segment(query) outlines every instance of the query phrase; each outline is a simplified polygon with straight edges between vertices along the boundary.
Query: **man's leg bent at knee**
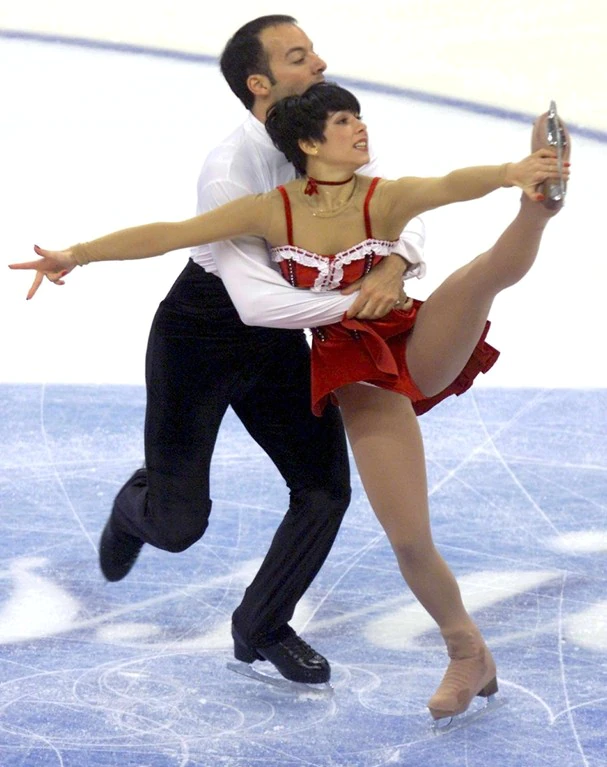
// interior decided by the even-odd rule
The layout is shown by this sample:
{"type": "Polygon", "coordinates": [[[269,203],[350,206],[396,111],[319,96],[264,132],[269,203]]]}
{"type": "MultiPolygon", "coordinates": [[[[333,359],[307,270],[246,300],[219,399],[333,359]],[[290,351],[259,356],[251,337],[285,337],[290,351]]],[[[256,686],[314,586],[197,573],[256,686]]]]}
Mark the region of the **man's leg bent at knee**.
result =
{"type": "MultiPolygon", "coordinates": [[[[206,316],[183,312],[179,303],[164,301],[155,316],[148,344],[146,363],[147,398],[145,432],[146,467],[135,472],[118,493],[109,519],[102,534],[100,549],[100,567],[108,580],[120,580],[130,571],[144,542],[171,552],[183,551],[200,538],[206,529],[211,508],[209,493],[210,462],[221,422],[228,406],[232,382],[238,371],[236,355],[232,349],[219,347],[214,341],[220,322],[211,323],[206,316]]],[[[190,289],[192,267],[186,267],[171,293],[190,289]]],[[[194,280],[198,275],[199,267],[195,267],[194,280]]],[[[208,279],[200,269],[202,279],[208,279]]]]}

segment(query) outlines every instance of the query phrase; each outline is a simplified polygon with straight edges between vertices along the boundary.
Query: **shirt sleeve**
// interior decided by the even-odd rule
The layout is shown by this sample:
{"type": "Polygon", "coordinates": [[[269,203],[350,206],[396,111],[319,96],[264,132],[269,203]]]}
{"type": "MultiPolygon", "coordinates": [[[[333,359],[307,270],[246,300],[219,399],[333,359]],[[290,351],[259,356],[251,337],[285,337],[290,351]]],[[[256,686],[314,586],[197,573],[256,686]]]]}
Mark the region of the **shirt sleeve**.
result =
{"type": "MultiPolygon", "coordinates": [[[[292,287],[270,263],[269,253],[264,240],[252,236],[214,243],[210,247],[217,270],[242,321],[247,325],[296,329],[315,327],[334,323],[340,320],[356,298],[356,294],[345,296],[337,291],[318,293],[292,287]]],[[[199,210],[207,210],[249,193],[247,189],[237,184],[224,180],[220,183],[212,182],[199,188],[199,210]]]]}

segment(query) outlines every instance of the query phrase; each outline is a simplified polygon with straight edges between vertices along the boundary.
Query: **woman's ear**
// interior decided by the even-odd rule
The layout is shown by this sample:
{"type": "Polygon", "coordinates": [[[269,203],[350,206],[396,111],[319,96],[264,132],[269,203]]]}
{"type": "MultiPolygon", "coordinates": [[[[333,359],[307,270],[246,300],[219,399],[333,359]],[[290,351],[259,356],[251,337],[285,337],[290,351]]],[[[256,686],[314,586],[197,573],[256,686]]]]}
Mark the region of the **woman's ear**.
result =
{"type": "Polygon", "coordinates": [[[314,156],[318,154],[318,147],[316,142],[310,139],[299,139],[298,142],[299,147],[303,153],[309,156],[314,156]]]}

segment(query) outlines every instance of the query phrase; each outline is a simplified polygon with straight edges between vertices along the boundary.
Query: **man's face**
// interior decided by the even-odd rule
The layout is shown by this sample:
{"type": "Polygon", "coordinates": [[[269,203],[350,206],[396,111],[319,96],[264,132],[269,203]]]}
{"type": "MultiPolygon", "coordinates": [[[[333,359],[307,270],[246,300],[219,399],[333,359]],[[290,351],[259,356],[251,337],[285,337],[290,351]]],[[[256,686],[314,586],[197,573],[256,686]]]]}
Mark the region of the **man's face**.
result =
{"type": "Polygon", "coordinates": [[[307,36],[298,26],[291,24],[283,24],[267,28],[261,32],[259,39],[268,56],[269,66],[275,82],[271,87],[273,103],[286,96],[301,94],[313,84],[323,81],[326,64],[313,50],[313,45],[307,36]]]}

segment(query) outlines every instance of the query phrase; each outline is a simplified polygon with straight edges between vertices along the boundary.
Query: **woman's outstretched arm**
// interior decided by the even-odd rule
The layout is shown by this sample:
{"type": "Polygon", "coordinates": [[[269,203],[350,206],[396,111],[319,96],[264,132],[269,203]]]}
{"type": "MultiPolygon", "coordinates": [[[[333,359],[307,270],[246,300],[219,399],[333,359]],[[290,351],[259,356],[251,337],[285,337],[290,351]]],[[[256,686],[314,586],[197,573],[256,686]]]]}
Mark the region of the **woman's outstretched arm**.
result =
{"type": "Polygon", "coordinates": [[[63,277],[78,265],[83,265],[96,261],[114,261],[150,258],[197,245],[245,235],[267,236],[271,207],[268,201],[270,194],[250,195],[228,203],[207,213],[179,222],[159,222],[120,230],[93,240],[75,245],[65,250],[55,251],[33,246],[40,258],[33,261],[11,264],[8,268],[36,270],[36,277],[28,293],[27,299],[32,298],[45,275],[58,284],[62,284],[63,277]]]}
{"type": "MultiPolygon", "coordinates": [[[[518,187],[533,201],[540,202],[543,198],[537,187],[547,179],[559,179],[561,170],[555,151],[551,148],[542,148],[518,162],[492,166],[476,166],[455,170],[442,177],[430,178],[403,178],[387,183],[384,192],[391,218],[404,224],[408,219],[426,211],[456,202],[467,201],[480,198],[502,187],[518,187]]],[[[567,166],[563,170],[565,181],[570,173],[567,166]]]]}

